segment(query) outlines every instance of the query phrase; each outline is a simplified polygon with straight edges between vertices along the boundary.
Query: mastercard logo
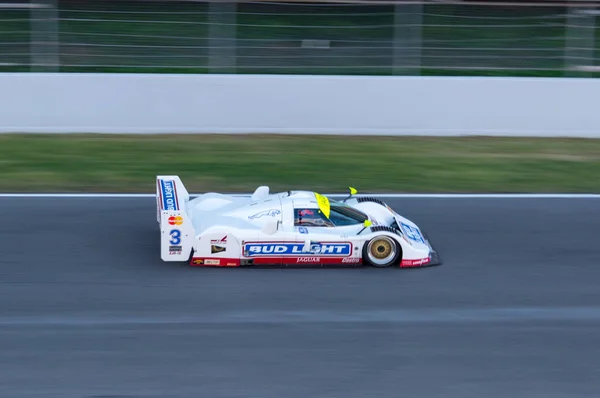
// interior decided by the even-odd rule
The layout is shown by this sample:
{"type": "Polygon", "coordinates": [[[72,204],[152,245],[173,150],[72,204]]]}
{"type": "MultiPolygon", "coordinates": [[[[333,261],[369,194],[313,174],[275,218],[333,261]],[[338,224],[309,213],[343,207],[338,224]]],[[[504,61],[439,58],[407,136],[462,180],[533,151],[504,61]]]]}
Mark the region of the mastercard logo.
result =
{"type": "Polygon", "coordinates": [[[183,224],[183,218],[180,216],[171,216],[170,218],[169,216],[168,223],[171,225],[179,225],[183,224]]]}

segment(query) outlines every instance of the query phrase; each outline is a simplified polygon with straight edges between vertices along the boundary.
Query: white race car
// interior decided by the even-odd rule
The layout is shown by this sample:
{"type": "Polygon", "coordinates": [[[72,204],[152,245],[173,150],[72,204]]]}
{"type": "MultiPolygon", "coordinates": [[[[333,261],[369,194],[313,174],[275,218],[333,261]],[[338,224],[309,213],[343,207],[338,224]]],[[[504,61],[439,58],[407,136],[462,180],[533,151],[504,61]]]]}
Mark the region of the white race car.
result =
{"type": "Polygon", "coordinates": [[[341,201],[337,201],[315,192],[307,191],[293,191],[271,194],[266,186],[259,187],[248,197],[211,193],[202,194],[192,200],[180,178],[175,175],[156,176],[157,219],[161,234],[161,259],[168,262],[188,261],[191,265],[231,267],[265,265],[291,266],[296,265],[356,265],[414,267],[442,264],[439,256],[416,224],[401,216],[378,198],[352,196],[357,192],[351,187],[349,196],[341,201]]]}

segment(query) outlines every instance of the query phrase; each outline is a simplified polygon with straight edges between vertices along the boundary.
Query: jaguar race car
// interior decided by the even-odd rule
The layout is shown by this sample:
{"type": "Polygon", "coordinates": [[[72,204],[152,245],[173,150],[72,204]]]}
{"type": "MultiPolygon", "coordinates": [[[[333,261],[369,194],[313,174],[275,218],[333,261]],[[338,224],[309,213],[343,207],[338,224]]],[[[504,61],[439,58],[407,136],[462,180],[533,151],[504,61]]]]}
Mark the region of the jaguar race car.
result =
{"type": "Polygon", "coordinates": [[[338,201],[316,192],[299,190],[271,194],[268,186],[260,186],[248,197],[206,192],[192,199],[178,175],[161,175],[156,177],[156,195],[157,215],[161,236],[161,259],[167,262],[188,262],[193,266],[237,267],[242,266],[292,266],[296,265],[313,266],[334,265],[388,267],[416,267],[442,264],[440,257],[417,225],[397,213],[384,202],[376,198],[355,196],[356,190],[352,187],[347,198],[338,201]]]}

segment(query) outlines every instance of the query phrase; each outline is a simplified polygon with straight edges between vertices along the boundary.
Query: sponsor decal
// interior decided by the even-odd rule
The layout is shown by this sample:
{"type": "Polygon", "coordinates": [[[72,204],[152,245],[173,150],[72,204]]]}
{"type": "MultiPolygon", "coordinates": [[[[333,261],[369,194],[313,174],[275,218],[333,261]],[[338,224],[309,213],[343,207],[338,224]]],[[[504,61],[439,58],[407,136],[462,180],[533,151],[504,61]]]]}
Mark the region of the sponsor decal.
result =
{"type": "Polygon", "coordinates": [[[297,263],[318,263],[322,260],[318,257],[298,257],[296,260],[297,263]]]}
{"type": "Polygon", "coordinates": [[[214,253],[213,254],[222,252],[226,251],[227,235],[220,239],[210,241],[211,245],[211,253],[214,253]]]}
{"type": "Polygon", "coordinates": [[[276,265],[284,264],[288,265],[299,264],[308,264],[331,265],[339,265],[345,263],[346,257],[332,257],[328,256],[324,257],[316,256],[257,256],[253,258],[253,265],[276,265]]]}
{"type": "Polygon", "coordinates": [[[160,185],[162,202],[162,206],[164,210],[172,211],[173,210],[179,210],[178,198],[176,193],[175,182],[174,180],[160,180],[160,185]]]}
{"type": "Polygon", "coordinates": [[[199,258],[192,258],[191,264],[195,265],[214,266],[227,266],[232,267],[239,266],[239,259],[232,258],[222,259],[217,259],[211,258],[213,259],[199,258]]]}
{"type": "Polygon", "coordinates": [[[226,245],[227,241],[227,236],[226,234],[223,238],[216,240],[212,240],[210,241],[211,245],[226,245]]]}
{"type": "Polygon", "coordinates": [[[360,263],[361,259],[359,258],[343,258],[342,261],[342,263],[360,263]]]}
{"type": "Polygon", "coordinates": [[[411,267],[418,266],[426,264],[430,262],[430,258],[428,256],[427,258],[412,260],[402,260],[400,266],[403,267],[411,267]]]}
{"type": "Polygon", "coordinates": [[[271,210],[267,210],[260,212],[248,217],[250,219],[255,219],[260,218],[266,216],[274,217],[277,215],[281,214],[280,210],[274,209],[269,209],[271,210]]]}
{"type": "Polygon", "coordinates": [[[308,252],[303,251],[304,243],[289,243],[283,242],[279,243],[265,242],[260,243],[246,243],[243,247],[243,252],[246,257],[259,256],[279,256],[304,254],[308,255],[329,256],[350,256],[353,248],[351,243],[312,243],[308,252]]]}
{"type": "Polygon", "coordinates": [[[174,255],[181,254],[182,250],[182,246],[178,245],[180,246],[169,246],[169,253],[170,255],[174,255]]]}
{"type": "Polygon", "coordinates": [[[172,216],[168,218],[168,223],[171,225],[182,225],[183,223],[183,218],[180,216],[172,216]]]}
{"type": "Polygon", "coordinates": [[[308,234],[308,232],[307,228],[303,227],[298,227],[298,229],[299,233],[304,234],[308,234]]]}
{"type": "Polygon", "coordinates": [[[426,243],[420,231],[417,227],[414,227],[404,223],[401,223],[402,228],[406,237],[411,240],[422,243],[426,243]]]}
{"type": "Polygon", "coordinates": [[[181,231],[177,229],[172,229],[169,234],[171,239],[170,239],[169,243],[172,245],[179,245],[181,242],[181,231]]]}

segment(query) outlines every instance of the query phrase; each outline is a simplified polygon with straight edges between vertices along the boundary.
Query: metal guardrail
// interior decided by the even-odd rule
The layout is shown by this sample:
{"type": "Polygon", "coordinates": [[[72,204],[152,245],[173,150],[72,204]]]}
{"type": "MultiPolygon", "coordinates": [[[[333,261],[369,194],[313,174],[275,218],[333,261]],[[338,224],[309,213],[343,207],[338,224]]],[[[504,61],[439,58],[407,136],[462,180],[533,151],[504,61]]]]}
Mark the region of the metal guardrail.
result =
{"type": "Polygon", "coordinates": [[[0,71],[85,72],[288,73],[302,74],[437,75],[480,75],[593,76],[597,74],[600,34],[596,26],[598,2],[580,1],[502,3],[481,1],[463,2],[392,1],[362,0],[328,3],[266,0],[259,2],[115,1],[84,2],[76,1],[42,0],[35,3],[0,3],[0,71]]]}

